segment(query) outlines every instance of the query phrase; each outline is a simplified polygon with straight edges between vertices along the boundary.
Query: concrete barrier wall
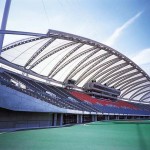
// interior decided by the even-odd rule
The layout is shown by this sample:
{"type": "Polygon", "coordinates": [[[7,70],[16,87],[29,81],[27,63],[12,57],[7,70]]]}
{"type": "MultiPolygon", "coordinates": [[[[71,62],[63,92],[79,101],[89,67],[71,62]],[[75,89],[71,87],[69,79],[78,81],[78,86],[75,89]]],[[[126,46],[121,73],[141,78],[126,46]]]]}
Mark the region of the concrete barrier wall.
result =
{"type": "Polygon", "coordinates": [[[37,128],[48,127],[52,126],[52,114],[50,113],[46,113],[30,112],[26,112],[12,111],[0,108],[0,129],[15,129],[32,128],[37,128]]]}

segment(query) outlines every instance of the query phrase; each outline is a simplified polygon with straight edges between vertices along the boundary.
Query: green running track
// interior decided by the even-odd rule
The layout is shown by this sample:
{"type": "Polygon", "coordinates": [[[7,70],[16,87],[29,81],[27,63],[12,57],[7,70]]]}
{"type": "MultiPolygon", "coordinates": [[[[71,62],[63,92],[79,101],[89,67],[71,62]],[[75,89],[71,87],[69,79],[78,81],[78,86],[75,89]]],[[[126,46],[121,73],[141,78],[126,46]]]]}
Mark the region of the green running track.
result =
{"type": "Polygon", "coordinates": [[[113,121],[111,122],[97,122],[81,125],[69,126],[71,127],[56,128],[42,129],[34,130],[20,131],[0,134],[0,150],[150,150],[150,121],[113,121]]]}

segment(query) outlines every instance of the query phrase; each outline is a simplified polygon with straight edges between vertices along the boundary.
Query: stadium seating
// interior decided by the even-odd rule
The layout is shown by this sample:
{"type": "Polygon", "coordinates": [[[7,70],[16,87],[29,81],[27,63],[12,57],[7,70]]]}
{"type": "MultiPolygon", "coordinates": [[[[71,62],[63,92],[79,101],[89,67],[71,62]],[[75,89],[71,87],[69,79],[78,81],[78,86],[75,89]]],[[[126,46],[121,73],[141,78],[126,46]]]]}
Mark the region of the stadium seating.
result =
{"type": "Polygon", "coordinates": [[[95,107],[101,112],[106,113],[110,113],[127,114],[146,114],[144,115],[148,114],[150,109],[143,109],[142,107],[138,107],[134,104],[129,103],[124,101],[116,101],[114,102],[110,100],[104,100],[104,99],[102,100],[94,98],[84,93],[83,93],[76,91],[70,91],[71,94],[82,101],[87,101],[88,103],[92,103],[94,107],[95,107]]]}
{"type": "Polygon", "coordinates": [[[30,78],[22,76],[22,75],[10,72],[4,71],[0,73],[0,84],[4,85],[8,87],[23,93],[39,99],[46,102],[59,107],[62,108],[76,110],[92,112],[110,113],[119,114],[132,114],[136,115],[140,114],[145,115],[149,115],[150,113],[150,106],[148,105],[141,104],[135,103],[131,103],[119,100],[115,101],[108,100],[104,99],[99,99],[92,96],[86,94],[86,93],[73,90],[70,90],[59,87],[54,86],[41,82],[35,80],[31,80],[30,78]]]}

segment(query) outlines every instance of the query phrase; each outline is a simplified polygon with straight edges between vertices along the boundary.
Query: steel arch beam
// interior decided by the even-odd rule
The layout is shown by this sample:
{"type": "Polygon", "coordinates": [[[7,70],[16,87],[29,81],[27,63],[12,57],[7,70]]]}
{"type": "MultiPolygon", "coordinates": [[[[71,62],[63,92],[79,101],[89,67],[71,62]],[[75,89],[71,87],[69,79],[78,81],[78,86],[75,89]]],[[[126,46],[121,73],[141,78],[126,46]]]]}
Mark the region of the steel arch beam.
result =
{"type": "MultiPolygon", "coordinates": [[[[144,94],[140,99],[140,101],[142,101],[148,98],[146,96],[150,94],[150,90],[149,89],[148,93],[144,94]]],[[[150,96],[149,95],[149,97],[150,97],[150,96]]]]}
{"type": "Polygon", "coordinates": [[[87,82],[91,81],[93,77],[94,81],[95,80],[100,77],[99,76],[99,75],[103,70],[104,72],[107,68],[108,67],[111,65],[116,63],[120,61],[119,57],[118,59],[117,57],[116,60],[112,61],[114,60],[110,60],[110,62],[106,64],[107,65],[99,70],[98,68],[98,70],[94,75],[89,78],[87,82]]]}
{"type": "Polygon", "coordinates": [[[131,84],[129,84],[120,88],[122,91],[129,88],[135,87],[140,84],[148,82],[147,80],[143,80],[141,81],[137,81],[132,83],[131,81],[131,84]]]}
{"type": "MultiPolygon", "coordinates": [[[[98,68],[102,66],[102,64],[100,64],[100,65],[98,64],[104,61],[104,60],[110,57],[112,55],[108,54],[104,57],[101,57],[101,58],[97,60],[90,66],[80,75],[76,81],[76,84],[79,84],[82,80],[88,76],[89,76],[89,73],[90,75],[92,71],[95,72],[96,70],[96,68],[98,68]]],[[[107,64],[106,63],[104,64],[103,62],[103,65],[107,64]]]]}
{"type": "Polygon", "coordinates": [[[124,73],[126,73],[131,71],[135,69],[132,67],[131,68],[123,69],[125,70],[120,70],[117,72],[116,72],[109,77],[110,78],[107,82],[108,85],[110,85],[114,82],[123,77],[127,75],[127,74],[124,73]],[[126,75],[122,76],[124,74],[126,75]]]}
{"type": "Polygon", "coordinates": [[[47,37],[47,34],[39,33],[28,32],[20,31],[4,30],[0,30],[0,34],[9,34],[13,35],[11,34],[16,35],[22,35],[33,36],[37,37],[35,36],[39,37],[42,37],[43,36],[47,37]]]}
{"type": "Polygon", "coordinates": [[[76,59],[82,56],[83,55],[84,55],[96,49],[93,47],[85,50],[80,53],[79,53],[68,60],[58,68],[55,72],[56,75],[59,71],[60,71],[67,65],[72,62],[76,59]]]}
{"type": "MultiPolygon", "coordinates": [[[[11,59],[12,64],[16,59],[19,59],[19,57],[29,50],[30,50],[34,47],[38,45],[40,43],[44,41],[45,40],[41,41],[40,41],[29,47],[26,49],[25,47],[25,50],[24,50],[17,56],[12,60],[11,59]]],[[[23,65],[23,67],[24,67],[24,66],[23,65]]]]}
{"type": "Polygon", "coordinates": [[[142,89],[139,91],[139,90],[133,95],[128,99],[133,99],[138,96],[148,91],[150,91],[150,89],[145,91],[140,92],[141,90],[145,89],[144,88],[142,89]]]}
{"type": "Polygon", "coordinates": [[[71,79],[74,75],[74,73],[77,69],[78,68],[86,61],[92,56],[101,50],[99,49],[95,49],[93,52],[88,55],[77,64],[71,71],[67,76],[64,81],[65,82],[69,79],[71,79]]]}
{"type": "MultiPolygon", "coordinates": [[[[124,82],[132,77],[133,77],[139,74],[139,73],[137,70],[136,72],[130,73],[123,76],[119,77],[114,80],[112,81],[114,82],[109,82],[111,83],[107,82],[107,85],[111,85],[111,84],[115,83],[114,86],[117,86],[119,83],[119,85],[123,83],[121,82],[124,82]]],[[[143,76],[142,75],[142,77],[143,77],[143,76]]]]}
{"type": "Polygon", "coordinates": [[[137,89],[145,87],[146,89],[146,87],[150,87],[150,84],[146,84],[146,85],[139,86],[134,88],[135,87],[131,88],[130,88],[123,92],[120,96],[121,98],[125,96],[131,92],[137,90],[137,89]]]}
{"type": "Polygon", "coordinates": [[[53,30],[49,30],[49,32],[47,34],[48,36],[55,35],[59,38],[70,40],[77,42],[79,42],[87,44],[93,46],[98,46],[99,48],[104,47],[107,52],[112,53],[117,56],[128,62],[128,63],[139,70],[143,75],[145,77],[150,81],[150,79],[148,75],[137,65],[131,60],[122,54],[115,50],[116,49],[110,48],[110,47],[98,42],[85,38],[71,34],[66,33],[58,31],[53,30]]]}
{"type": "Polygon", "coordinates": [[[96,79],[96,75],[103,70],[104,70],[112,64],[116,63],[117,62],[121,60],[119,58],[115,58],[110,60],[105,62],[106,63],[101,64],[96,67],[92,69],[92,68],[89,69],[90,73],[89,71],[86,76],[82,75],[84,76],[81,76],[81,78],[78,83],[82,82],[82,80],[83,80],[87,77],[92,73],[94,72],[94,74],[89,78],[87,82],[91,81],[92,79],[95,80],[96,79]]]}
{"type": "MultiPolygon", "coordinates": [[[[46,34],[31,33],[27,32],[7,31],[1,31],[0,29],[0,33],[7,34],[13,34],[22,35],[35,36],[39,38],[53,38],[67,40],[75,42],[77,44],[82,43],[101,49],[103,48],[106,52],[111,53],[111,55],[114,55],[125,61],[127,64],[133,66],[133,68],[137,69],[143,76],[147,80],[146,84],[149,84],[150,82],[150,77],[139,67],[129,59],[125,56],[113,49],[105,45],[98,42],[96,42],[92,40],[78,36],[70,34],[57,31],[49,30],[50,31],[46,34]]],[[[109,80],[110,83],[111,82],[116,83],[114,77],[112,77],[112,72],[113,74],[118,71],[116,69],[115,67],[114,71],[108,69],[112,69],[114,65],[113,65],[111,66],[110,66],[101,72],[98,73],[95,78],[100,80],[104,82],[104,81],[106,82],[109,80]],[[110,76],[109,75],[106,71],[106,70],[110,72],[110,76]],[[111,77],[111,79],[110,81],[109,78],[111,77]],[[100,76],[103,75],[103,77],[100,76]],[[112,81],[113,78],[114,81],[112,81]],[[106,76],[108,77],[105,77],[106,76]]],[[[80,59],[80,62],[82,62],[80,66],[76,68],[73,72],[72,71],[73,69],[68,70],[71,71],[69,74],[69,78],[70,77],[74,75],[76,75],[77,72],[82,73],[79,71],[81,67],[83,67],[86,62],[85,62],[80,59]],[[71,76],[70,74],[71,73],[71,76]]],[[[122,93],[124,93],[132,90],[136,88],[132,86],[122,91],[122,93]]],[[[15,46],[15,43],[12,43],[11,47],[17,46],[17,43],[15,46]]],[[[60,67],[56,67],[59,69],[61,67],[63,67],[63,65],[61,62],[60,67]]],[[[123,89],[127,87],[127,85],[124,85],[123,89]]],[[[120,79],[122,78],[117,76],[115,76],[120,79]]],[[[22,44],[18,42],[21,46],[23,43],[22,41],[22,44]]],[[[32,71],[34,70],[30,70],[30,67],[28,71],[32,71]]],[[[119,74],[122,76],[125,74],[119,74]]],[[[130,81],[134,83],[135,81],[130,81]]],[[[24,70],[25,68],[27,72],[27,70],[25,67],[24,70]]],[[[136,81],[138,82],[141,80],[136,81]]],[[[69,56],[68,60],[70,58],[69,56]]],[[[46,59],[45,57],[44,61],[46,59]]],[[[36,59],[33,60],[36,61],[36,59]]],[[[33,61],[32,65],[34,63],[33,61]]],[[[89,75],[88,79],[90,77],[89,75]]],[[[82,58],[83,59],[86,57],[82,58]]],[[[127,68],[122,68],[125,69],[127,68]]],[[[140,85],[135,85],[138,86],[140,85]]],[[[130,95],[132,94],[131,92],[130,95]]],[[[41,41],[43,41],[42,39],[41,41]]],[[[5,46],[4,48],[6,48],[5,46]]],[[[11,48],[10,46],[9,48],[11,48]]],[[[73,61],[72,59],[71,61],[73,61]]],[[[28,65],[27,67],[29,67],[28,65]]],[[[122,70],[121,68],[120,70],[122,70]]],[[[77,62],[76,63],[77,65],[77,62]]],[[[129,84],[130,86],[130,83],[129,84]]]]}
{"type": "Polygon", "coordinates": [[[55,39],[53,39],[53,38],[49,40],[43,45],[31,56],[27,62],[24,67],[26,68],[36,57],[50,45],[55,39]]]}
{"type": "MultiPolygon", "coordinates": [[[[149,93],[145,94],[144,97],[142,98],[143,99],[139,101],[144,101],[149,98],[150,99],[150,96],[146,97],[145,96],[147,96],[149,93]]],[[[150,102],[150,100],[148,101],[150,102]]]]}
{"type": "Polygon", "coordinates": [[[56,83],[61,84],[62,84],[62,82],[54,80],[55,79],[50,79],[45,76],[39,74],[31,70],[26,69],[19,65],[17,65],[6,60],[1,57],[0,58],[0,63],[10,67],[10,68],[14,68],[14,69],[18,70],[27,74],[29,74],[38,78],[40,78],[47,81],[56,83]]]}
{"type": "Polygon", "coordinates": [[[92,63],[96,62],[100,59],[102,59],[110,55],[108,54],[110,53],[105,52],[107,53],[105,53],[94,58],[90,60],[84,64],[82,65],[81,63],[82,66],[76,69],[72,75],[71,74],[71,79],[73,77],[78,73],[84,68],[88,66],[92,63]]]}
{"type": "Polygon", "coordinates": [[[107,52],[112,53],[117,56],[121,58],[125,61],[129,63],[131,65],[136,68],[142,73],[144,77],[146,77],[148,81],[150,81],[150,77],[137,65],[131,60],[119,52],[112,48],[103,44],[90,39],[75,35],[67,33],[54,30],[49,29],[49,32],[48,30],[47,34],[36,33],[28,32],[17,31],[5,30],[0,30],[0,34],[10,34],[21,35],[36,36],[40,37],[42,36],[55,38],[74,41],[76,44],[76,42],[79,43],[83,43],[88,45],[95,46],[98,48],[104,48],[107,52]]]}
{"type": "Polygon", "coordinates": [[[111,67],[113,66],[111,66],[97,75],[98,76],[100,76],[97,78],[100,78],[96,81],[101,83],[104,82],[110,78],[114,77],[110,75],[114,73],[115,75],[116,71],[120,70],[120,69],[125,67],[127,64],[128,63],[121,63],[121,64],[111,67]]]}
{"type": "Polygon", "coordinates": [[[100,63],[104,62],[103,61],[111,56],[109,53],[108,55],[105,55],[107,56],[100,58],[102,59],[99,59],[96,61],[90,66],[80,75],[76,81],[77,84],[79,84],[83,79],[87,77],[92,73],[96,71],[98,68],[99,70],[101,66],[102,67],[106,65],[108,63],[106,62],[102,64],[98,64],[100,63]]]}
{"type": "Polygon", "coordinates": [[[41,57],[35,62],[31,65],[29,69],[32,69],[33,68],[43,61],[47,58],[56,53],[59,51],[60,51],[75,44],[77,44],[75,42],[71,42],[66,44],[65,44],[58,47],[47,53],[43,56],[41,57]]]}
{"type": "Polygon", "coordinates": [[[50,73],[49,71],[48,77],[51,76],[52,78],[55,74],[55,72],[60,65],[71,55],[76,51],[81,48],[84,44],[82,44],[82,43],[78,45],[66,54],[59,62],[55,65],[51,71],[50,73]]]}
{"type": "Polygon", "coordinates": [[[37,38],[33,37],[35,38],[31,37],[33,38],[28,38],[17,41],[9,44],[2,48],[2,52],[6,51],[12,48],[14,48],[21,45],[29,43],[35,41],[40,40],[45,38],[47,37],[42,36],[44,37],[35,37],[37,38]]]}
{"type": "Polygon", "coordinates": [[[99,76],[106,75],[104,76],[100,79],[96,82],[98,82],[102,83],[103,82],[108,79],[110,79],[108,78],[112,75],[111,74],[115,72],[116,74],[116,70],[117,71],[121,68],[123,68],[128,65],[125,61],[125,63],[119,64],[115,66],[114,66],[111,68],[109,68],[100,74],[99,75],[99,76]],[[106,74],[105,75],[105,73],[106,73],[106,74]]]}
{"type": "Polygon", "coordinates": [[[121,82],[114,85],[114,87],[118,87],[121,86],[120,89],[123,89],[121,88],[129,84],[130,83],[140,79],[144,78],[142,75],[141,76],[135,77],[121,82]]]}
{"type": "Polygon", "coordinates": [[[135,95],[136,95],[141,91],[149,87],[150,89],[150,85],[146,85],[142,87],[138,90],[133,93],[130,97],[130,99],[133,99],[135,95]]]}
{"type": "Polygon", "coordinates": [[[146,97],[141,101],[144,102],[146,101],[148,103],[150,103],[150,101],[149,99],[149,101],[148,101],[145,100],[149,98],[150,99],[150,97],[150,96],[146,97]]]}

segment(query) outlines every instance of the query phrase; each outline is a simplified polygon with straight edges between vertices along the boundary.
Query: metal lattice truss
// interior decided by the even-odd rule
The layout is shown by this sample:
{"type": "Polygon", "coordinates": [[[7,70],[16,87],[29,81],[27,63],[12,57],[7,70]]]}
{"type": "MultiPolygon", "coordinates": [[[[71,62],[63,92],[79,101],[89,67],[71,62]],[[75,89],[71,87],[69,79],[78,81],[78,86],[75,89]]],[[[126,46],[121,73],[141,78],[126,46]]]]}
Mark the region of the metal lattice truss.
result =
{"type": "Polygon", "coordinates": [[[84,86],[84,84],[92,80],[96,80],[102,84],[106,84],[110,87],[114,87],[121,90],[120,98],[149,102],[150,100],[150,77],[138,66],[128,58],[122,54],[112,48],[98,42],[89,39],[74,35],[62,32],[52,30],[48,30],[47,34],[31,33],[27,32],[11,31],[0,31],[0,34],[23,35],[29,36],[31,37],[21,40],[17,41],[3,47],[0,62],[6,65],[10,66],[23,72],[27,74],[35,76],[43,79],[49,81],[54,81],[59,83],[63,83],[69,79],[73,79],[76,80],[76,85],[80,87],[84,86]]]}

